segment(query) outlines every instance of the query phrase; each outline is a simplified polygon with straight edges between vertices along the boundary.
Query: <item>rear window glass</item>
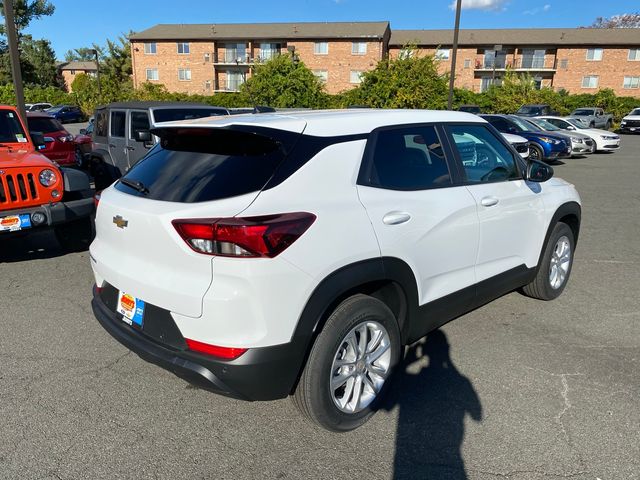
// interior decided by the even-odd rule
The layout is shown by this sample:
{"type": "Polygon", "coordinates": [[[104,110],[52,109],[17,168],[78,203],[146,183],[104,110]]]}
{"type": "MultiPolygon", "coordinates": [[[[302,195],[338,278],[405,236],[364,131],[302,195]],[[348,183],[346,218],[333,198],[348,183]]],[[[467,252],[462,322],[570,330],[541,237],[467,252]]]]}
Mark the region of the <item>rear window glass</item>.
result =
{"type": "Polygon", "coordinates": [[[63,126],[56,120],[51,118],[34,117],[30,117],[28,120],[28,124],[29,130],[35,132],[48,133],[65,130],[63,126]]]}
{"type": "Polygon", "coordinates": [[[103,109],[96,112],[95,117],[95,136],[100,137],[107,137],[108,127],[108,119],[107,110],[103,109]]]}
{"type": "Polygon", "coordinates": [[[154,110],[153,113],[155,123],[193,119],[215,116],[227,115],[228,113],[226,109],[216,108],[206,109],[208,108],[164,108],[154,110]]]}
{"type": "Polygon", "coordinates": [[[278,136],[285,136],[288,144],[294,134],[272,130],[272,134],[259,134],[240,130],[183,128],[179,129],[154,129],[153,133],[161,137],[160,145],[153,149],[123,177],[126,183],[118,182],[115,188],[126,193],[156,200],[186,203],[204,202],[241,195],[261,190],[272,176],[285,157],[285,149],[278,136]],[[133,188],[131,184],[136,184],[139,188],[133,188]]]}

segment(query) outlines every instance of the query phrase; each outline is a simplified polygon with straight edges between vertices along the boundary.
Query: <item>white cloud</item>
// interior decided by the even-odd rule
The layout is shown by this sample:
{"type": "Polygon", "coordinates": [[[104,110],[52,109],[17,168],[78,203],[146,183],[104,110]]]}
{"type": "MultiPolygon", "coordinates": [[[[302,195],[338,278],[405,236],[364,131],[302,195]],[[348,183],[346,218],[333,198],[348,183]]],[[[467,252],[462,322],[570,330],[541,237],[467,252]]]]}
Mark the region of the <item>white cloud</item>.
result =
{"type": "Polygon", "coordinates": [[[551,9],[551,5],[550,4],[546,4],[542,7],[538,7],[528,10],[523,11],[523,14],[528,15],[535,15],[539,13],[547,12],[551,9]]]}
{"type": "MultiPolygon", "coordinates": [[[[480,10],[500,10],[507,1],[508,0],[462,0],[462,4],[461,6],[463,10],[469,10],[473,9],[480,10]]],[[[457,1],[454,0],[450,7],[452,10],[456,10],[457,1]]]]}

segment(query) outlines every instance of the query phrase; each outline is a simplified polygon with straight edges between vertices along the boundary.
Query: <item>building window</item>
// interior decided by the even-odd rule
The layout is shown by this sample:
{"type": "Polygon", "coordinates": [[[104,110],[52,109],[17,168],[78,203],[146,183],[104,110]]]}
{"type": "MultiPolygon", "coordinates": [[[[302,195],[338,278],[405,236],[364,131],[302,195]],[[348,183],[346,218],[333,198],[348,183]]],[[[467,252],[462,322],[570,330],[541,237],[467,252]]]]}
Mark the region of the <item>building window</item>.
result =
{"type": "Polygon", "coordinates": [[[626,89],[636,89],[640,88],[640,76],[626,76],[624,77],[623,88],[626,89]]]}
{"type": "Polygon", "coordinates": [[[313,74],[324,83],[326,83],[328,80],[328,71],[326,70],[315,70],[314,69],[313,74]]]}
{"type": "Polygon", "coordinates": [[[584,76],[582,80],[582,88],[597,88],[598,86],[599,77],[597,76],[591,75],[593,76],[584,76]]]}
{"type": "Polygon", "coordinates": [[[272,59],[279,55],[281,49],[281,45],[276,43],[260,43],[260,59],[263,61],[267,61],[272,59]]]}
{"type": "Polygon", "coordinates": [[[190,44],[187,42],[178,42],[177,45],[177,53],[180,54],[189,54],[190,52],[190,44]]]}
{"type": "Polygon", "coordinates": [[[225,46],[225,63],[245,63],[246,59],[246,43],[226,43],[225,46]]]}
{"type": "Polygon", "coordinates": [[[70,74],[73,75],[77,74],[76,73],[76,71],[74,70],[70,70],[70,74]]]}
{"type": "Polygon", "coordinates": [[[157,46],[156,42],[149,42],[144,44],[144,53],[147,54],[156,54],[157,52],[157,46]]]}
{"type": "Polygon", "coordinates": [[[465,59],[464,62],[464,69],[468,69],[471,68],[471,59],[465,59]]]}
{"type": "Polygon", "coordinates": [[[352,42],[352,55],[365,55],[367,52],[367,43],[365,42],[352,42]]]}
{"type": "Polygon", "coordinates": [[[538,49],[522,49],[522,68],[527,69],[537,69],[544,68],[545,64],[545,58],[546,50],[538,49]]]}
{"type": "Polygon", "coordinates": [[[492,85],[500,86],[502,83],[502,79],[500,78],[496,78],[494,79],[490,77],[483,77],[481,79],[480,92],[486,92],[490,87],[492,85]]]}
{"type": "Polygon", "coordinates": [[[158,81],[159,79],[158,69],[156,68],[147,68],[146,71],[146,80],[149,81],[158,81]]]}
{"type": "Polygon", "coordinates": [[[327,55],[328,53],[329,46],[328,42],[314,42],[314,54],[317,55],[327,55]]]}
{"type": "Polygon", "coordinates": [[[244,82],[244,76],[242,72],[238,71],[226,71],[226,89],[229,91],[238,91],[244,82]]]}
{"type": "Polygon", "coordinates": [[[601,48],[591,48],[593,49],[588,49],[587,52],[586,59],[589,61],[601,61],[603,56],[603,49],[601,48]]]}
{"type": "Polygon", "coordinates": [[[178,77],[180,81],[190,81],[191,79],[191,70],[189,69],[182,68],[178,69],[178,77]]]}
{"type": "Polygon", "coordinates": [[[629,51],[628,60],[631,61],[640,61],[640,48],[635,48],[637,49],[630,49],[629,51]]]}
{"type": "Polygon", "coordinates": [[[561,59],[559,63],[559,68],[562,69],[567,70],[568,68],[568,59],[561,59]]]}
{"type": "Polygon", "coordinates": [[[355,84],[359,84],[362,82],[362,78],[363,72],[361,71],[355,70],[351,70],[350,73],[350,83],[355,84]]]}
{"type": "Polygon", "coordinates": [[[399,53],[398,58],[401,59],[406,59],[413,58],[415,54],[415,50],[411,48],[402,48],[399,53]]]}
{"type": "Polygon", "coordinates": [[[444,60],[449,60],[451,51],[450,49],[443,49],[439,48],[441,49],[437,49],[435,55],[437,59],[444,60]]]}

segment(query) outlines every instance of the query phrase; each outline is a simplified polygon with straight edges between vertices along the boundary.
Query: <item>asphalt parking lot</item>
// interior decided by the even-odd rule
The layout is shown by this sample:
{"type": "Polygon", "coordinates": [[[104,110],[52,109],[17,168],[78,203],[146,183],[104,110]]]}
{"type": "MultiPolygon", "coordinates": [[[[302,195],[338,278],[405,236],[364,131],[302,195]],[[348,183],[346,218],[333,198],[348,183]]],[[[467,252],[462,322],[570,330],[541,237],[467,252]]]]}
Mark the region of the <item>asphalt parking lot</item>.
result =
{"type": "Polygon", "coordinates": [[[0,243],[0,465],[0,478],[5,479],[180,479],[311,478],[334,479],[541,479],[550,477],[601,480],[640,478],[640,136],[624,136],[622,151],[569,160],[555,167],[556,175],[575,183],[583,198],[583,222],[571,280],[560,299],[546,303],[512,293],[449,324],[412,350],[384,408],[365,426],[348,434],[331,434],[306,424],[288,400],[264,403],[248,403],[220,397],[192,387],[166,371],[142,361],[111,338],[94,319],[90,306],[92,279],[87,252],[64,256],[52,235],[45,233],[0,243]]]}

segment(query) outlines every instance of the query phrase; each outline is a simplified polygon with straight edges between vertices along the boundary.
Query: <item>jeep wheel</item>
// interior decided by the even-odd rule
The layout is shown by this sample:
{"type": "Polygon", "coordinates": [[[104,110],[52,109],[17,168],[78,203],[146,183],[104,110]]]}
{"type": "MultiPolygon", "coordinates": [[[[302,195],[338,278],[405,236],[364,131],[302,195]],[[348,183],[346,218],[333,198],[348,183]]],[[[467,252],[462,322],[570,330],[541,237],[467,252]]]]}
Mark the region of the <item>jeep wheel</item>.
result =
{"type": "Polygon", "coordinates": [[[62,249],[68,252],[77,252],[86,250],[89,246],[94,236],[93,222],[90,216],[82,219],[57,226],[54,228],[55,235],[62,249]]]}
{"type": "Polygon", "coordinates": [[[551,300],[556,298],[561,294],[565,287],[570,275],[572,267],[575,242],[573,233],[570,227],[564,223],[557,223],[554,228],[545,247],[544,253],[535,278],[531,283],[523,287],[523,293],[530,297],[545,300],[551,300]]]}
{"type": "Polygon", "coordinates": [[[331,431],[342,432],[354,429],[365,423],[375,412],[376,405],[383,394],[387,381],[400,357],[400,336],[397,322],[393,314],[383,302],[368,296],[359,294],[344,300],[333,312],[315,342],[292,400],[298,408],[310,421],[331,431]]]}

